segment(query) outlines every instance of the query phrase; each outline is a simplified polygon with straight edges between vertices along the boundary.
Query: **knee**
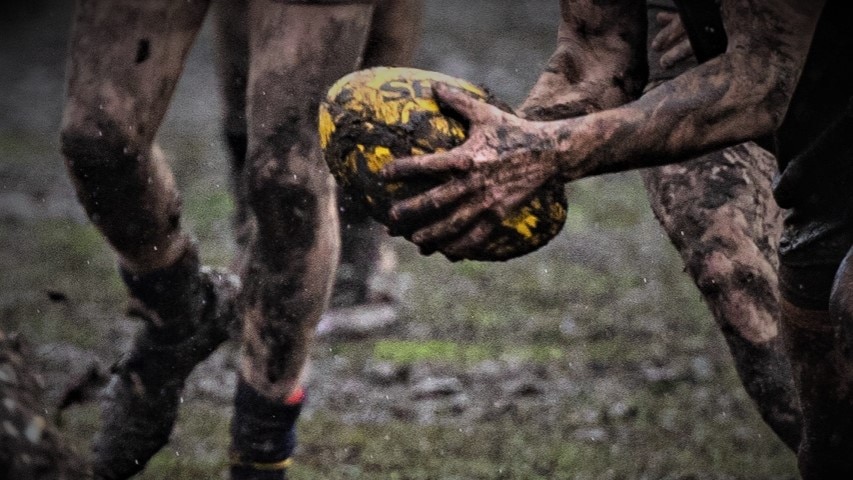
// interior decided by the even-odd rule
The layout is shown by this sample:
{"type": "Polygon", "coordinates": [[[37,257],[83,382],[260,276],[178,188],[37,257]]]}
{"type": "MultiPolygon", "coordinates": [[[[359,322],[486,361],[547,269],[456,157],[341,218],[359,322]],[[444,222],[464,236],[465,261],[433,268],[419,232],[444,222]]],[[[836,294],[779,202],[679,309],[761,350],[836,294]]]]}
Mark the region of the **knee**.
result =
{"type": "Polygon", "coordinates": [[[695,282],[712,311],[717,321],[724,330],[729,329],[748,340],[759,342],[775,337],[777,332],[776,317],[778,309],[778,296],[773,280],[772,270],[766,270],[771,267],[754,258],[750,261],[729,257],[719,252],[714,253],[696,258],[689,262],[688,267],[695,282]]]}
{"type": "Polygon", "coordinates": [[[727,256],[719,252],[714,252],[689,262],[689,269],[699,288],[705,296],[718,299],[734,292],[742,292],[757,300],[765,299],[774,304],[776,295],[772,279],[772,267],[758,254],[754,255],[752,259],[745,260],[727,256]]]}
{"type": "Polygon", "coordinates": [[[60,133],[60,146],[62,154],[70,171],[77,177],[87,177],[94,171],[112,170],[133,164],[138,163],[141,149],[140,141],[128,133],[127,129],[121,128],[117,121],[104,114],[96,114],[81,116],[84,120],[64,120],[60,133]]]}
{"type": "Polygon", "coordinates": [[[277,175],[261,174],[260,176],[249,176],[249,203],[260,224],[280,223],[287,224],[290,230],[300,230],[302,225],[307,223],[317,215],[318,205],[322,199],[322,193],[311,189],[308,185],[285,175],[281,176],[277,175]]]}
{"type": "Polygon", "coordinates": [[[334,187],[327,169],[318,162],[310,162],[306,159],[282,158],[274,155],[251,154],[247,166],[246,187],[248,202],[255,216],[261,235],[272,235],[280,239],[287,238],[295,246],[300,243],[300,239],[309,242],[317,228],[326,221],[325,217],[335,210],[329,210],[330,202],[334,203],[334,187]]]}

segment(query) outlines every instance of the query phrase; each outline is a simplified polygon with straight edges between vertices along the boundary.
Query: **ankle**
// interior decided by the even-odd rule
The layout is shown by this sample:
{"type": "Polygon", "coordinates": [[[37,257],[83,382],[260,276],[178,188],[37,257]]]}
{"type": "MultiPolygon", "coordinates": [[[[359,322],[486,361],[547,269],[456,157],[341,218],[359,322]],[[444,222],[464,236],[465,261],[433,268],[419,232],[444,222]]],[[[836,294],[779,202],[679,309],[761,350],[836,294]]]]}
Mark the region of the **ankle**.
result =
{"type": "Polygon", "coordinates": [[[280,480],[285,478],[285,472],[292,462],[291,458],[297,443],[295,426],[304,401],[304,391],[300,388],[285,400],[273,400],[263,395],[252,387],[241,378],[238,383],[235,399],[235,408],[231,428],[231,476],[232,480],[280,480]]]}
{"type": "Polygon", "coordinates": [[[138,304],[133,306],[154,330],[166,332],[176,335],[176,340],[184,337],[193,330],[199,314],[199,309],[203,307],[204,295],[200,272],[201,267],[197,251],[195,247],[187,249],[171,264],[163,268],[143,273],[136,273],[120,265],[119,272],[131,298],[138,304]]]}
{"type": "Polygon", "coordinates": [[[144,252],[133,255],[119,254],[118,262],[122,270],[136,274],[143,274],[169,268],[185,256],[188,250],[195,250],[195,245],[190,236],[182,232],[168,236],[156,245],[150,245],[139,249],[144,252]]]}

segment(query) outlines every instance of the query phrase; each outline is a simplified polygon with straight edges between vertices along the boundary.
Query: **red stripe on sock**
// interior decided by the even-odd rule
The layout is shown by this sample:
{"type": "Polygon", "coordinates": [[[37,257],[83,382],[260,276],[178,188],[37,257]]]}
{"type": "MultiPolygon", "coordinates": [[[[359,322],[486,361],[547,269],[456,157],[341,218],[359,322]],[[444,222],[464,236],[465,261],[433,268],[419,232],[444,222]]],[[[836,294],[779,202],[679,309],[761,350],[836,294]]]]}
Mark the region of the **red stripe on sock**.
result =
{"type": "Polygon", "coordinates": [[[302,386],[298,386],[297,388],[293,390],[289,396],[285,399],[284,403],[287,405],[296,405],[300,403],[304,400],[305,396],[305,391],[302,386]]]}

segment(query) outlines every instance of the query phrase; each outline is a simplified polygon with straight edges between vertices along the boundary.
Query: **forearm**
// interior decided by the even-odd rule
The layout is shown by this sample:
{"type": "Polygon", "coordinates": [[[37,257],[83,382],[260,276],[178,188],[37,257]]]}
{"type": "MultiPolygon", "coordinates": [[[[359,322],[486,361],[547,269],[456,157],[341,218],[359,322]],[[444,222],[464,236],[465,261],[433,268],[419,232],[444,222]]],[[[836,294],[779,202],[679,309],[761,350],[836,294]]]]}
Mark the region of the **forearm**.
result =
{"type": "Polygon", "coordinates": [[[557,151],[566,153],[565,158],[572,162],[577,158],[585,158],[582,163],[561,165],[559,169],[573,178],[578,174],[571,169],[579,168],[583,176],[675,163],[716,149],[771,133],[781,121],[789,93],[786,87],[772,79],[755,75],[751,78],[731,73],[731,69],[740,70],[733,62],[749,62],[747,58],[737,59],[719,58],[658,87],[636,101],[622,107],[586,116],[571,124],[561,125],[567,122],[554,122],[547,126],[549,137],[558,139],[557,151]],[[566,134],[565,127],[571,130],[566,134]]]}
{"type": "Polygon", "coordinates": [[[641,93],[647,79],[645,6],[644,2],[635,0],[609,3],[586,0],[562,0],[561,5],[561,20],[558,31],[557,46],[541,75],[519,110],[524,117],[540,120],[552,120],[576,116],[618,106],[634,99],[641,93]]]}
{"type": "MultiPolygon", "coordinates": [[[[728,52],[689,71],[649,92],[638,100],[618,108],[575,119],[543,124],[544,137],[553,139],[558,167],[567,179],[678,162],[712,150],[772,133],[782,121],[801,70],[820,8],[812,9],[774,12],[776,16],[764,20],[768,33],[765,37],[735,34],[731,39],[728,52]],[[781,31],[769,29],[782,13],[794,17],[781,31]]],[[[740,18],[752,14],[753,21],[742,20],[745,28],[756,28],[755,12],[737,12],[740,18]]]]}

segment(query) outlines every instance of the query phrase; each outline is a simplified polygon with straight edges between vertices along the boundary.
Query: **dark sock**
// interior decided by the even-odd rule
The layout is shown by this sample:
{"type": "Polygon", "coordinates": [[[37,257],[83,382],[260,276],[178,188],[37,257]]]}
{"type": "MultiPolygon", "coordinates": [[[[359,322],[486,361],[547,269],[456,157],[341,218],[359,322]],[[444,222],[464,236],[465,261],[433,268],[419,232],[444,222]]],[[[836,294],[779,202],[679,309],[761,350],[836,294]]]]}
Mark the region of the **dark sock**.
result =
{"type": "Polygon", "coordinates": [[[201,283],[199,274],[200,264],[196,248],[189,248],[186,253],[172,265],[158,270],[141,274],[132,273],[120,268],[119,272],[131,296],[142,302],[144,306],[156,312],[163,324],[157,328],[165,331],[171,336],[182,337],[193,330],[194,311],[201,307],[201,283]]]}
{"type": "Polygon", "coordinates": [[[292,455],[297,443],[295,425],[302,407],[302,399],[299,395],[293,403],[269,400],[240,379],[237,386],[234,415],[231,426],[232,447],[231,445],[232,466],[230,471],[232,480],[281,480],[285,478],[286,462],[292,455]]]}

